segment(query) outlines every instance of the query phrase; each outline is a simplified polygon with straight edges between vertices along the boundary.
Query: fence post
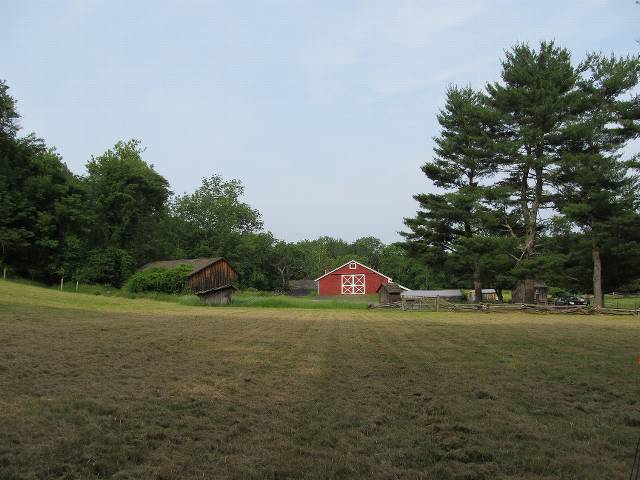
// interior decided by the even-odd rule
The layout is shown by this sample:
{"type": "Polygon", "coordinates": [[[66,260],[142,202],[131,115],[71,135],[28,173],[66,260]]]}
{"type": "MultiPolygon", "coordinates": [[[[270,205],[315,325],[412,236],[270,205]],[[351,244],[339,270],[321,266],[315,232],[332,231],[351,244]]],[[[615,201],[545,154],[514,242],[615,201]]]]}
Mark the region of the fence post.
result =
{"type": "Polygon", "coordinates": [[[437,295],[436,298],[436,312],[439,312],[439,295],[437,295]]]}
{"type": "Polygon", "coordinates": [[[77,279],[76,284],[75,291],[78,292],[79,281],[77,279]]]}
{"type": "Polygon", "coordinates": [[[63,291],[64,279],[65,278],[61,277],[60,284],[60,291],[63,291]]]}

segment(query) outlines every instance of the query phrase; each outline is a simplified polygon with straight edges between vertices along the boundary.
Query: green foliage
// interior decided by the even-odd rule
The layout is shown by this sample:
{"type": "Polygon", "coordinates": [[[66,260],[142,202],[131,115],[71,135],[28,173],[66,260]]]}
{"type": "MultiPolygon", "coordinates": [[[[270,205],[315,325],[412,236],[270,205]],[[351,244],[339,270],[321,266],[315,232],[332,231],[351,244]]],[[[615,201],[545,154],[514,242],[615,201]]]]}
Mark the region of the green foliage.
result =
{"type": "Polygon", "coordinates": [[[402,285],[408,288],[416,289],[445,288],[448,286],[446,280],[439,274],[437,270],[432,269],[418,259],[409,255],[403,245],[399,243],[394,243],[384,247],[380,256],[380,266],[379,270],[392,278],[394,282],[402,285]]]}
{"type": "Polygon", "coordinates": [[[189,291],[187,277],[193,269],[193,265],[183,264],[170,269],[158,268],[135,272],[128,280],[126,284],[126,289],[132,293],[147,292],[158,292],[175,294],[186,293],[189,291]]]}
{"type": "MultiPolygon", "coordinates": [[[[520,278],[535,277],[567,290],[586,291],[589,287],[595,245],[604,265],[603,287],[608,291],[632,287],[640,276],[640,189],[637,159],[623,159],[624,146],[639,134],[640,101],[635,94],[640,66],[638,58],[620,58],[592,55],[575,67],[567,50],[543,41],[536,49],[520,43],[505,54],[500,81],[487,84],[483,92],[467,87],[450,87],[438,119],[441,129],[436,139],[435,157],[421,167],[433,188],[415,197],[420,207],[414,218],[406,219],[405,243],[386,245],[371,235],[351,242],[327,236],[298,242],[280,241],[264,229],[259,211],[243,201],[244,187],[240,181],[211,174],[195,191],[172,197],[168,182],[143,159],[144,150],[138,140],[123,141],[87,162],[87,176],[72,175],[57,152],[33,135],[19,136],[18,111],[5,83],[0,81],[0,263],[16,275],[53,284],[63,278],[120,287],[138,267],[152,260],[223,256],[239,271],[239,287],[285,291],[290,280],[314,278],[354,258],[410,288],[483,287],[509,288],[520,278]]],[[[130,291],[117,294],[167,296],[184,283],[166,273],[137,274],[129,281],[130,291]]],[[[254,304],[298,302],[261,296],[254,304]]],[[[102,294],[115,290],[92,287],[102,294]]]]}
{"type": "Polygon", "coordinates": [[[43,140],[31,135],[22,138],[17,136],[19,129],[17,122],[19,117],[15,107],[15,102],[8,94],[6,85],[0,81],[0,262],[10,266],[21,275],[34,279],[49,281],[68,271],[75,269],[71,252],[76,246],[78,238],[84,234],[82,227],[87,212],[83,203],[84,193],[80,180],[70,173],[55,150],[47,147],[43,140]]]}
{"type": "MultiPolygon", "coordinates": [[[[505,212],[504,223],[510,234],[518,238],[517,263],[526,263],[539,253],[538,237],[541,230],[540,222],[542,210],[551,203],[552,196],[549,188],[553,183],[552,167],[558,162],[563,145],[562,129],[575,101],[579,71],[572,66],[570,52],[550,42],[541,42],[537,50],[526,44],[519,44],[507,52],[502,63],[501,82],[488,83],[487,88],[487,104],[496,111],[495,123],[491,128],[494,143],[492,149],[506,177],[501,183],[502,208],[505,212]],[[516,215],[507,215],[509,210],[516,215]]],[[[533,265],[521,267],[534,276],[533,265]]]]}
{"type": "Polygon", "coordinates": [[[175,198],[172,204],[172,212],[177,224],[177,239],[179,247],[188,256],[229,256],[239,238],[246,234],[259,232],[262,228],[260,213],[240,200],[245,190],[240,180],[232,180],[226,181],[218,174],[202,180],[202,184],[193,194],[184,194],[175,198]]]}
{"type": "MultiPolygon", "coordinates": [[[[604,264],[604,273],[616,275],[616,268],[602,256],[614,257],[621,256],[627,263],[638,237],[636,233],[632,238],[618,236],[621,225],[629,221],[637,224],[638,210],[640,206],[640,179],[638,175],[640,164],[636,159],[623,161],[619,153],[629,140],[636,138],[640,135],[640,97],[629,95],[637,87],[640,58],[619,58],[590,55],[583,67],[585,73],[579,82],[579,99],[576,103],[575,113],[564,129],[568,144],[558,165],[558,192],[556,204],[560,211],[589,237],[594,265],[593,286],[596,297],[596,304],[603,304],[603,281],[600,272],[604,264]],[[629,245],[621,249],[621,241],[629,245]]],[[[640,274],[632,261],[625,270],[633,275],[640,274]]]]}
{"type": "Polygon", "coordinates": [[[127,249],[138,265],[154,259],[156,252],[148,252],[149,241],[161,232],[155,228],[160,224],[160,220],[167,215],[167,202],[170,192],[168,182],[141,158],[143,150],[138,140],[130,140],[126,142],[117,142],[113,148],[88,162],[86,182],[89,192],[91,210],[95,216],[95,226],[92,230],[92,241],[95,246],[127,249]]]}
{"type": "Polygon", "coordinates": [[[135,269],[135,262],[132,256],[126,250],[113,247],[96,249],[89,252],[86,261],[78,274],[78,278],[82,281],[87,283],[104,284],[120,287],[128,277],[132,274],[135,269]]]}
{"type": "Polygon", "coordinates": [[[446,105],[437,117],[441,127],[441,134],[436,139],[435,158],[422,166],[423,173],[443,192],[414,195],[420,207],[416,217],[404,220],[410,231],[402,234],[407,238],[407,248],[416,257],[421,259],[434,270],[442,267],[457,280],[468,284],[472,281],[479,290],[483,280],[494,283],[495,277],[489,264],[496,263],[496,255],[500,255],[504,245],[493,238],[492,227],[500,222],[494,218],[496,212],[489,208],[489,199],[494,196],[482,182],[497,173],[490,130],[496,115],[486,104],[484,96],[470,88],[451,87],[447,92],[446,105]]]}
{"type": "Polygon", "coordinates": [[[639,58],[616,58],[592,54],[578,66],[573,67],[569,51],[550,42],[541,42],[538,49],[520,43],[506,53],[499,82],[488,83],[483,94],[457,88],[448,89],[446,106],[437,118],[443,130],[436,140],[435,159],[421,167],[438,191],[416,195],[420,208],[415,218],[407,219],[406,247],[411,255],[444,272],[451,282],[468,284],[472,279],[503,289],[523,278],[539,278],[556,285],[577,290],[589,289],[589,276],[601,259],[606,274],[603,283],[594,275],[594,289],[601,283],[611,290],[640,276],[640,254],[638,228],[640,217],[638,161],[621,159],[622,148],[640,133],[640,97],[632,93],[638,84],[639,58]],[[547,212],[552,208],[562,215],[550,218],[547,212]]]}

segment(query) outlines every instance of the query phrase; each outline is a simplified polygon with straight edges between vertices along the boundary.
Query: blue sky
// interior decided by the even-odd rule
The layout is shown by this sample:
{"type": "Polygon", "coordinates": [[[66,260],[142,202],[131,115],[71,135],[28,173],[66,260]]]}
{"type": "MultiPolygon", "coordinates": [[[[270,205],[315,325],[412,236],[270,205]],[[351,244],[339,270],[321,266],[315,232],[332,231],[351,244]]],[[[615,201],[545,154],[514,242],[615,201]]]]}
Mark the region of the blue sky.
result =
{"type": "Polygon", "coordinates": [[[498,77],[502,53],[517,42],[551,39],[570,49],[578,62],[587,51],[634,55],[640,51],[640,7],[632,0],[529,1],[503,0],[451,1],[215,1],[0,1],[0,77],[6,80],[19,104],[24,132],[32,131],[57,148],[72,171],[83,174],[86,161],[122,139],[139,138],[146,147],[144,158],[169,180],[176,194],[195,189],[203,177],[215,173],[242,180],[246,189],[245,199],[262,213],[266,229],[289,241],[329,234],[349,240],[372,234],[387,242],[397,240],[403,217],[412,216],[417,208],[411,194],[432,189],[418,167],[432,156],[432,137],[439,133],[435,118],[448,84],[470,84],[478,88],[498,77]]]}

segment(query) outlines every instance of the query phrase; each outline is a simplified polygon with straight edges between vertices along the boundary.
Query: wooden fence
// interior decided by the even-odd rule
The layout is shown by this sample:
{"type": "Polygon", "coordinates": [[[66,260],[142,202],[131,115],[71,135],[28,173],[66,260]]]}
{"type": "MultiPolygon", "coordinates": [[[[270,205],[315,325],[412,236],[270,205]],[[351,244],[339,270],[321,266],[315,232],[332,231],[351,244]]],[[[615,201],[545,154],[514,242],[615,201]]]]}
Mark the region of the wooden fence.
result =
{"type": "Polygon", "coordinates": [[[545,304],[523,304],[501,303],[454,303],[439,297],[432,298],[404,298],[400,301],[389,304],[370,305],[372,308],[397,309],[408,311],[460,312],[464,311],[485,313],[498,312],[519,311],[533,313],[568,314],[586,314],[631,315],[640,316],[640,309],[604,308],[599,309],[592,306],[581,305],[571,306],[561,306],[545,304]]]}

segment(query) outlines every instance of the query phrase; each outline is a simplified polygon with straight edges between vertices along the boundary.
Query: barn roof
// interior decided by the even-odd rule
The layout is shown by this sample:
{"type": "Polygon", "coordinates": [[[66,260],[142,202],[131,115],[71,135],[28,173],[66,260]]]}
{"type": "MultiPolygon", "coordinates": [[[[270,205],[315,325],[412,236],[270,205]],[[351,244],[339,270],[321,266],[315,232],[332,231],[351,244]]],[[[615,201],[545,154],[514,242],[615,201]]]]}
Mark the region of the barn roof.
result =
{"type": "Polygon", "coordinates": [[[447,289],[443,290],[409,290],[401,292],[401,296],[407,298],[425,298],[448,297],[463,297],[463,292],[459,289],[447,289]]]}
{"type": "Polygon", "coordinates": [[[332,270],[327,272],[323,275],[315,279],[316,282],[338,270],[351,263],[355,263],[367,269],[388,279],[389,283],[392,279],[389,277],[357,261],[352,259],[345,263],[332,270]]]}
{"type": "Polygon", "coordinates": [[[376,292],[380,292],[381,289],[386,289],[388,293],[400,293],[406,290],[408,290],[398,284],[390,282],[391,283],[385,284],[381,284],[378,288],[376,292]]]}
{"type": "MultiPolygon", "coordinates": [[[[188,274],[190,276],[203,269],[219,261],[224,260],[222,257],[214,257],[210,258],[183,259],[151,262],[145,265],[140,270],[146,270],[158,268],[170,269],[181,265],[188,264],[193,266],[193,270],[188,274]]],[[[234,271],[233,267],[231,267],[234,271]]]]}

